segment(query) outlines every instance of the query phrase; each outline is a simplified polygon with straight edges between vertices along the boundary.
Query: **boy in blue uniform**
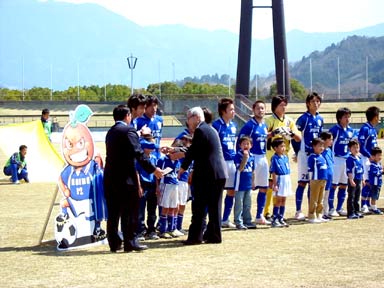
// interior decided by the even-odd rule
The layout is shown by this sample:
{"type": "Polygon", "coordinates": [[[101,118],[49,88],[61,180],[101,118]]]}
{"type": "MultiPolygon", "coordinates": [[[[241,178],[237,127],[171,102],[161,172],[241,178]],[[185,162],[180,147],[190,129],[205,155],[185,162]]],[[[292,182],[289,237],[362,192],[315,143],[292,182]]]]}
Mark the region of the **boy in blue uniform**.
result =
{"type": "Polygon", "coordinates": [[[27,153],[27,146],[22,144],[19,148],[19,152],[15,152],[8,160],[5,165],[3,169],[3,173],[7,176],[11,176],[11,180],[13,184],[18,184],[21,182],[18,180],[24,179],[24,181],[28,183],[29,181],[27,168],[27,164],[25,160],[25,157],[27,153]]]}
{"type": "Polygon", "coordinates": [[[259,190],[257,197],[257,203],[256,224],[267,225],[272,224],[267,220],[266,220],[263,214],[266,201],[266,194],[268,186],[269,168],[266,156],[266,147],[268,132],[264,119],[266,108],[265,103],[259,99],[253,105],[254,117],[247,122],[242,128],[239,133],[239,139],[247,134],[253,141],[250,151],[254,156],[255,160],[255,174],[259,177],[254,177],[253,187],[259,190]]]}
{"type": "Polygon", "coordinates": [[[220,117],[212,123],[213,128],[217,130],[220,140],[223,152],[224,158],[226,162],[228,174],[229,177],[226,182],[224,187],[227,191],[226,197],[224,201],[224,208],[222,220],[222,228],[235,228],[235,225],[229,221],[229,217],[232,209],[234,198],[234,181],[236,169],[234,162],[234,158],[236,153],[235,148],[236,141],[237,125],[233,120],[235,116],[235,112],[233,100],[228,98],[221,98],[218,104],[218,112],[220,117]]]}
{"type": "Polygon", "coordinates": [[[377,147],[373,147],[371,151],[371,160],[369,172],[368,177],[369,177],[369,181],[371,201],[371,208],[373,213],[376,214],[381,215],[384,213],[379,209],[377,207],[377,200],[379,199],[381,187],[382,185],[382,179],[383,169],[381,164],[382,156],[382,152],[381,148],[377,147]]]}
{"type": "Polygon", "coordinates": [[[334,172],[332,186],[330,190],[329,197],[329,216],[345,216],[348,214],[342,208],[344,201],[346,197],[346,190],[348,182],[346,171],[346,159],[348,158],[349,154],[348,144],[354,136],[354,131],[349,125],[350,122],[351,112],[348,108],[339,108],[336,113],[336,118],[338,123],[329,129],[333,136],[333,145],[332,149],[334,157],[334,172]],[[334,202],[335,190],[339,185],[339,188],[337,196],[338,200],[337,203],[336,210],[335,212],[334,206],[334,202]]]}
{"type": "MultiPolygon", "coordinates": [[[[149,128],[157,146],[160,147],[160,143],[162,135],[163,120],[162,117],[156,114],[158,107],[158,100],[155,96],[149,95],[146,99],[145,113],[141,117],[137,118],[137,129],[138,131],[145,127],[149,128]]],[[[162,156],[158,147],[153,153],[158,159],[162,156]]]]}
{"type": "Polygon", "coordinates": [[[330,189],[332,184],[333,174],[333,168],[334,164],[333,155],[331,148],[333,143],[333,137],[331,133],[323,131],[320,135],[320,137],[324,142],[324,150],[322,153],[323,156],[326,161],[327,167],[327,171],[326,182],[323,200],[323,219],[327,220],[331,220],[333,218],[327,214],[329,214],[329,207],[328,202],[330,189]]]}
{"type": "MultiPolygon", "coordinates": [[[[157,235],[155,226],[156,218],[157,199],[156,194],[156,179],[153,174],[150,174],[145,171],[137,161],[136,164],[136,169],[139,176],[139,192],[141,196],[140,201],[138,221],[138,229],[137,234],[141,237],[145,237],[146,239],[155,240],[159,239],[158,235],[157,235]],[[145,211],[147,207],[147,227],[145,227],[145,211]]],[[[157,161],[155,156],[150,153],[158,147],[154,143],[145,139],[141,139],[140,142],[142,149],[149,159],[151,163],[155,166],[157,161]]]]}
{"type": "Polygon", "coordinates": [[[371,152],[370,154],[372,148],[378,146],[377,140],[378,136],[375,127],[379,122],[379,117],[380,109],[375,106],[371,106],[366,111],[366,116],[367,122],[363,124],[359,131],[358,139],[360,144],[360,148],[361,158],[363,163],[364,169],[363,179],[364,183],[362,190],[361,204],[362,212],[365,213],[369,212],[370,201],[369,200],[369,194],[368,175],[370,162],[371,152]]]}
{"type": "Polygon", "coordinates": [[[286,154],[286,148],[285,143],[283,138],[277,138],[272,141],[271,145],[275,152],[271,159],[270,171],[272,178],[272,188],[274,196],[273,213],[272,227],[288,227],[288,224],[284,221],[285,205],[287,196],[291,195],[291,186],[290,169],[288,156],[286,154]]]}
{"type": "Polygon", "coordinates": [[[297,154],[298,176],[298,185],[296,191],[296,208],[295,219],[304,221],[305,217],[301,210],[304,191],[309,180],[308,173],[308,168],[307,164],[309,155],[313,152],[312,145],[312,140],[319,137],[320,133],[322,132],[324,120],[318,111],[322,102],[321,96],[314,92],[307,96],[306,101],[307,111],[298,118],[296,122],[296,126],[301,133],[301,137],[300,148],[297,154]]]}
{"type": "Polygon", "coordinates": [[[363,217],[363,215],[359,213],[360,209],[359,208],[359,203],[361,191],[361,184],[363,176],[363,164],[361,159],[359,155],[359,141],[354,139],[349,142],[348,146],[350,150],[350,154],[346,161],[346,168],[348,179],[348,184],[347,213],[348,219],[357,219],[363,217]]]}
{"type": "MultiPolygon", "coordinates": [[[[141,94],[134,94],[129,97],[127,101],[127,105],[130,109],[131,111],[132,119],[130,125],[131,126],[138,130],[137,127],[137,118],[142,117],[145,111],[146,101],[146,96],[141,94]]],[[[139,136],[146,134],[149,134],[150,132],[149,128],[145,127],[139,131],[139,136]]]]}
{"type": "Polygon", "coordinates": [[[308,158],[308,170],[310,182],[310,192],[308,212],[308,219],[309,223],[320,223],[328,220],[322,218],[323,206],[323,196],[325,188],[327,175],[327,166],[325,158],[321,155],[324,150],[324,141],[319,138],[314,138],[312,141],[313,153],[310,154],[308,158]]]}
{"type": "Polygon", "coordinates": [[[242,136],[239,141],[240,151],[235,155],[234,162],[236,166],[235,187],[235,206],[234,211],[236,228],[242,230],[246,230],[249,228],[256,228],[255,224],[252,223],[251,208],[251,192],[254,180],[255,172],[254,159],[253,155],[250,151],[252,146],[252,139],[248,136],[242,136]]]}
{"type": "Polygon", "coordinates": [[[171,153],[159,159],[156,166],[163,170],[167,168],[171,168],[171,171],[165,175],[161,180],[158,180],[157,191],[158,201],[161,208],[161,213],[159,223],[159,230],[161,238],[169,238],[176,237],[184,235],[178,231],[177,232],[176,225],[177,218],[176,214],[178,206],[178,187],[179,181],[177,176],[181,165],[179,160],[174,159],[174,157],[171,153]]]}

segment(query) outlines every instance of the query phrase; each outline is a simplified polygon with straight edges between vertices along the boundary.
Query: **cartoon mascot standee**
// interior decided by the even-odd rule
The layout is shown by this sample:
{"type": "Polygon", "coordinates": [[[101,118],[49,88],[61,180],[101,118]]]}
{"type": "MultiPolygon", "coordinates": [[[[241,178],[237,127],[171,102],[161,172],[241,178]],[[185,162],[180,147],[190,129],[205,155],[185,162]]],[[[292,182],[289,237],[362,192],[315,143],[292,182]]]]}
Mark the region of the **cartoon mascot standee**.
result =
{"type": "Polygon", "coordinates": [[[103,174],[101,156],[94,157],[94,142],[90,131],[86,125],[92,113],[91,109],[85,105],[79,105],[75,110],[70,112],[70,119],[68,124],[64,127],[62,139],[62,154],[67,164],[61,172],[58,182],[59,189],[63,193],[64,197],[60,202],[60,212],[55,221],[55,237],[58,244],[57,250],[65,250],[79,248],[85,245],[107,243],[106,234],[100,225],[102,220],[106,220],[107,216],[103,186],[103,174]]]}

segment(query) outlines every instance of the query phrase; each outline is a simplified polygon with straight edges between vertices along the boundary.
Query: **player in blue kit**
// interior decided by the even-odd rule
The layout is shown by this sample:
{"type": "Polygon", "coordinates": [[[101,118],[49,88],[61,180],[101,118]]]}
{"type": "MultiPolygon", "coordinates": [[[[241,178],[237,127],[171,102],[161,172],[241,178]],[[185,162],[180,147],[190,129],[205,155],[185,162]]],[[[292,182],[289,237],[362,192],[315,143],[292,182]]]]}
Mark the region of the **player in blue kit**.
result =
{"type": "Polygon", "coordinates": [[[359,154],[359,143],[357,139],[354,139],[349,142],[348,146],[350,150],[350,154],[346,161],[346,170],[348,178],[348,190],[347,207],[348,219],[356,219],[364,217],[359,213],[360,209],[359,204],[361,189],[361,185],[363,177],[363,164],[359,154]]]}
{"type": "Polygon", "coordinates": [[[252,109],[253,109],[254,117],[247,122],[242,128],[239,133],[239,139],[244,136],[248,136],[252,138],[253,144],[250,151],[254,156],[255,162],[255,174],[258,176],[254,178],[253,187],[259,190],[257,197],[257,201],[256,224],[267,225],[271,224],[270,221],[266,220],[263,214],[266,201],[266,194],[268,186],[269,170],[268,161],[266,157],[266,146],[268,133],[266,123],[265,125],[264,119],[266,108],[265,102],[259,100],[254,103],[252,109]]]}
{"type": "Polygon", "coordinates": [[[275,152],[271,159],[270,172],[272,176],[272,189],[274,198],[273,205],[273,218],[271,224],[273,228],[278,227],[288,227],[288,225],[284,219],[286,197],[291,195],[291,184],[289,160],[288,156],[286,154],[286,148],[285,143],[283,138],[277,138],[272,141],[271,145],[275,152]]]}
{"type": "Polygon", "coordinates": [[[329,220],[322,218],[323,206],[323,196],[327,180],[327,166],[326,161],[322,154],[324,150],[324,141],[319,138],[314,138],[312,141],[312,147],[313,152],[309,155],[308,160],[308,170],[310,182],[310,192],[308,212],[308,219],[309,223],[321,223],[329,220]]]}
{"type": "Polygon", "coordinates": [[[331,133],[327,131],[323,131],[320,135],[320,137],[324,142],[324,150],[322,153],[323,156],[326,161],[327,167],[327,181],[325,187],[324,195],[323,200],[323,219],[328,220],[332,220],[332,217],[329,216],[329,206],[328,202],[329,196],[329,192],[332,185],[333,173],[334,162],[333,158],[333,154],[331,148],[333,144],[333,137],[331,133]]]}
{"type": "Polygon", "coordinates": [[[227,180],[224,187],[227,191],[226,197],[224,201],[224,208],[222,220],[222,228],[235,228],[234,224],[230,222],[229,218],[232,208],[234,200],[234,184],[236,168],[233,160],[235,156],[236,152],[235,147],[236,141],[237,125],[233,120],[235,116],[235,110],[233,100],[228,98],[221,98],[218,104],[218,112],[220,117],[212,123],[213,128],[217,130],[220,140],[225,161],[226,161],[227,169],[229,178],[227,180]]]}
{"type": "Polygon", "coordinates": [[[334,172],[332,186],[330,190],[329,197],[329,216],[346,216],[347,212],[342,208],[344,201],[346,197],[346,190],[348,182],[346,171],[346,160],[350,153],[348,148],[348,144],[354,136],[354,130],[349,126],[351,115],[351,111],[347,108],[339,108],[336,113],[336,118],[338,123],[329,129],[333,136],[333,143],[332,150],[334,157],[334,172]],[[334,202],[335,190],[339,186],[337,197],[338,199],[336,209],[335,211],[334,207],[334,202]]]}
{"type": "Polygon", "coordinates": [[[311,143],[314,138],[318,138],[322,131],[324,122],[323,118],[318,111],[320,107],[322,99],[317,93],[313,92],[307,96],[306,101],[307,111],[298,118],[296,122],[296,126],[301,133],[301,137],[300,148],[297,154],[298,176],[298,185],[296,191],[296,208],[295,219],[304,221],[305,217],[301,210],[304,191],[306,186],[310,179],[308,177],[308,168],[307,164],[309,155],[313,152],[312,143],[311,143]]]}
{"type": "Polygon", "coordinates": [[[242,136],[239,141],[239,150],[235,156],[234,161],[236,166],[235,187],[235,206],[234,211],[236,228],[240,230],[245,230],[249,229],[256,228],[256,225],[252,223],[251,206],[252,201],[251,198],[251,190],[252,190],[255,173],[255,163],[253,155],[250,151],[252,146],[252,139],[248,136],[242,136]]]}
{"type": "MultiPolygon", "coordinates": [[[[137,119],[137,129],[138,131],[145,127],[149,128],[157,146],[160,147],[160,143],[162,135],[163,119],[162,117],[156,114],[158,107],[158,100],[155,96],[149,95],[146,99],[146,105],[144,115],[138,118],[137,119]]],[[[154,151],[154,155],[159,159],[161,155],[159,148],[154,151]]]]}
{"type": "Polygon", "coordinates": [[[379,199],[381,187],[382,185],[382,179],[383,169],[381,164],[382,156],[382,152],[381,148],[377,147],[373,147],[371,151],[371,160],[369,172],[368,176],[369,180],[370,189],[371,203],[371,209],[374,214],[382,215],[384,213],[379,209],[377,207],[377,200],[379,199]]]}
{"type": "Polygon", "coordinates": [[[378,136],[375,127],[379,122],[379,117],[380,109],[375,106],[370,106],[366,111],[366,116],[367,122],[363,124],[359,131],[358,139],[360,144],[360,149],[361,157],[363,164],[364,168],[363,183],[361,202],[361,212],[365,213],[369,212],[370,201],[369,196],[370,189],[368,183],[369,182],[368,175],[370,162],[371,152],[372,148],[378,146],[377,140],[378,136]]]}

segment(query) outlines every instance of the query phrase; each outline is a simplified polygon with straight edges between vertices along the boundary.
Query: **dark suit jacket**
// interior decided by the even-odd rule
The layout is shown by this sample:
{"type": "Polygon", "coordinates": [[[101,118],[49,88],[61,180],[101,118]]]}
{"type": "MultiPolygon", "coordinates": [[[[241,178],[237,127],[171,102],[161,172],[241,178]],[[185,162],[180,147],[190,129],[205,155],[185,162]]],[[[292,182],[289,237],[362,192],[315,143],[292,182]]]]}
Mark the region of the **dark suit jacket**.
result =
{"type": "Polygon", "coordinates": [[[192,181],[192,185],[202,184],[220,179],[224,179],[228,178],[225,162],[219,137],[216,130],[206,123],[202,122],[195,131],[193,137],[191,145],[186,153],[185,158],[182,164],[182,168],[186,170],[194,159],[194,169],[192,181]]]}
{"type": "Polygon", "coordinates": [[[111,127],[106,136],[106,163],[104,171],[104,181],[111,185],[129,185],[138,186],[138,181],[135,166],[135,159],[139,162],[143,169],[149,173],[153,173],[156,168],[149,160],[149,159],[144,153],[139,142],[139,138],[136,129],[117,121],[114,126],[111,127]]]}

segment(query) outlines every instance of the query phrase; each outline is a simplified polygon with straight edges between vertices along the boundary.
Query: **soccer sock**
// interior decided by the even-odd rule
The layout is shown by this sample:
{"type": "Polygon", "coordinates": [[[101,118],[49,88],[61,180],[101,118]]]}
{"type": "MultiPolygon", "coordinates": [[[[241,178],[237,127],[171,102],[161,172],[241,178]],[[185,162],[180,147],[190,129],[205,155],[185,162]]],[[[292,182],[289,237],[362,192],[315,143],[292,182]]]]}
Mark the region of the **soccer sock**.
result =
{"type": "Polygon", "coordinates": [[[259,192],[257,196],[257,210],[256,217],[257,219],[261,218],[261,216],[263,212],[266,202],[266,193],[264,192],[259,192]]]}
{"type": "Polygon", "coordinates": [[[179,232],[182,228],[183,219],[183,215],[182,214],[178,214],[177,217],[177,223],[176,227],[177,225],[177,230],[179,230],[179,232]]]}
{"type": "Polygon", "coordinates": [[[302,202],[303,198],[304,190],[305,187],[304,187],[300,185],[298,185],[296,191],[296,211],[301,211],[302,202]]]}
{"type": "Polygon", "coordinates": [[[234,201],[234,196],[232,196],[226,195],[226,197],[224,203],[225,203],[224,207],[223,218],[222,220],[223,222],[228,221],[229,216],[231,212],[234,201]]]}
{"type": "Polygon", "coordinates": [[[339,188],[339,190],[337,196],[338,199],[337,204],[336,211],[337,211],[341,210],[346,197],[346,189],[344,188],[339,188]]]}
{"type": "Polygon", "coordinates": [[[273,196],[272,189],[270,188],[267,189],[266,197],[266,201],[264,209],[264,216],[266,216],[269,212],[272,201],[272,194],[273,196]]]}
{"type": "Polygon", "coordinates": [[[283,219],[284,218],[285,210],[285,206],[280,206],[279,212],[279,216],[280,218],[278,219],[283,219]]]}
{"type": "Polygon", "coordinates": [[[173,227],[173,216],[171,215],[167,215],[167,223],[168,227],[167,228],[167,232],[172,232],[174,230],[173,227]]]}
{"type": "Polygon", "coordinates": [[[166,232],[167,228],[167,216],[165,215],[160,215],[159,224],[159,228],[160,234],[162,234],[166,232]]]}
{"type": "Polygon", "coordinates": [[[68,211],[67,212],[67,207],[62,207],[61,210],[63,215],[67,215],[68,211]]]}
{"type": "Polygon", "coordinates": [[[368,206],[369,206],[369,202],[368,199],[370,191],[370,190],[368,185],[364,185],[361,192],[361,206],[367,205],[368,206]]]}
{"type": "Polygon", "coordinates": [[[278,206],[274,206],[273,209],[273,215],[274,219],[278,219],[280,207],[278,206]]]}
{"type": "Polygon", "coordinates": [[[328,201],[329,209],[330,210],[334,209],[334,199],[335,193],[336,187],[335,189],[332,185],[330,189],[328,201]]]}

